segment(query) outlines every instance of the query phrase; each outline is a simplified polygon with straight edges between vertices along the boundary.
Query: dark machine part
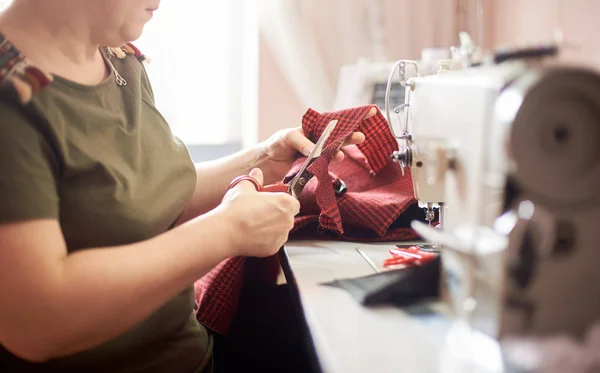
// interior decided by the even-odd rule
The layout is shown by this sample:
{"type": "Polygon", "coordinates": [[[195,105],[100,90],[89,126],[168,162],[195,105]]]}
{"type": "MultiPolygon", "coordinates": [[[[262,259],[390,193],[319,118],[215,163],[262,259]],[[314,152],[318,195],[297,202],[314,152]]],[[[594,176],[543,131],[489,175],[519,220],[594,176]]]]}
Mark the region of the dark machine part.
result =
{"type": "Polygon", "coordinates": [[[557,45],[543,45],[535,47],[501,50],[497,50],[494,56],[494,63],[499,64],[507,61],[521,59],[537,59],[545,57],[553,57],[558,55],[559,49],[557,45]]]}

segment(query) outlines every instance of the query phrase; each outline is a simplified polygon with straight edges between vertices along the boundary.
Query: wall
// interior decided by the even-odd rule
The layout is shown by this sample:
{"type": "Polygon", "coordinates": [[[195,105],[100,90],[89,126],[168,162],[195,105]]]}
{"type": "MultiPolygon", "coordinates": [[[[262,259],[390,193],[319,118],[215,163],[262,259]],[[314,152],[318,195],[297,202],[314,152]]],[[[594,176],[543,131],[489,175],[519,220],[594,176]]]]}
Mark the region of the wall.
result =
{"type": "Polygon", "coordinates": [[[265,41],[263,37],[259,37],[259,110],[258,110],[259,122],[258,140],[261,141],[267,138],[279,129],[293,127],[301,125],[301,118],[306,110],[301,103],[283,73],[274,56],[273,52],[270,47],[265,41]]]}
{"type": "Polygon", "coordinates": [[[344,64],[355,64],[360,58],[392,60],[403,58],[418,58],[423,46],[450,46],[456,44],[457,35],[455,22],[451,15],[458,0],[379,0],[381,12],[377,18],[383,30],[381,54],[374,50],[371,8],[375,2],[364,0],[260,0],[263,7],[272,7],[263,21],[260,44],[259,107],[259,139],[263,139],[278,129],[299,125],[301,116],[308,106],[329,110],[333,109],[334,97],[324,104],[319,93],[335,91],[339,70],[344,64]],[[299,76],[313,78],[311,72],[323,79],[301,81],[300,84],[309,82],[310,87],[293,86],[289,83],[299,76]],[[290,58],[303,61],[302,66],[290,66],[290,58]],[[289,31],[289,38],[278,38],[282,30],[289,31]],[[301,25],[307,30],[298,34],[297,25],[301,25]],[[316,51],[317,56],[307,56],[303,53],[316,51]],[[307,98],[306,93],[312,89],[313,95],[307,98]],[[265,32],[265,23],[270,24],[265,32]],[[290,42],[295,48],[289,48],[290,42]]]}
{"type": "MultiPolygon", "coordinates": [[[[562,29],[567,45],[561,57],[564,61],[582,63],[600,68],[600,0],[380,0],[376,1],[358,0],[302,0],[301,2],[289,1],[297,17],[302,17],[309,28],[320,57],[319,66],[305,66],[306,69],[321,69],[327,74],[321,86],[331,89],[337,84],[337,76],[342,65],[355,63],[362,57],[395,60],[402,58],[418,59],[422,48],[430,46],[447,47],[458,44],[457,31],[466,30],[487,48],[552,40],[555,29],[562,29]],[[378,19],[383,28],[383,56],[378,56],[373,47],[369,8],[378,3],[382,6],[378,19]],[[484,29],[480,36],[475,32],[479,19],[484,29]],[[483,5],[484,12],[478,14],[477,5],[483,5]]],[[[261,40],[260,93],[260,139],[278,129],[299,124],[300,117],[306,108],[293,86],[288,83],[287,77],[293,73],[278,65],[276,53],[278,49],[261,40]]]]}
{"type": "Polygon", "coordinates": [[[303,15],[316,33],[320,51],[333,84],[335,85],[340,66],[356,62],[360,58],[366,57],[376,60],[396,60],[402,58],[418,58],[422,48],[426,46],[441,47],[449,47],[457,42],[456,22],[454,14],[458,0],[381,0],[377,1],[357,0],[304,0],[301,2],[303,15]],[[370,11],[379,3],[379,13],[375,20],[382,29],[381,41],[383,45],[382,56],[372,49],[374,45],[372,23],[372,15],[370,11]]]}
{"type": "Polygon", "coordinates": [[[536,42],[549,40],[556,29],[562,29],[565,41],[569,45],[564,49],[562,58],[564,61],[581,63],[600,68],[600,1],[596,0],[497,0],[490,1],[493,15],[491,29],[491,34],[496,45],[501,44],[536,42]]]}

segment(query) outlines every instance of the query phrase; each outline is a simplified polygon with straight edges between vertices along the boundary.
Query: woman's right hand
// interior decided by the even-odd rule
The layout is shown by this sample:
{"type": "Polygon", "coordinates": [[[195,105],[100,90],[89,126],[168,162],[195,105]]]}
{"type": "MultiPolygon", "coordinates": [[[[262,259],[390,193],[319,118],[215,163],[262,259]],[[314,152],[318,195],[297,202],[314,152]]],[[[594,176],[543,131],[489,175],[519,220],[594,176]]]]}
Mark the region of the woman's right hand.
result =
{"type": "MultiPolygon", "coordinates": [[[[294,224],[294,217],[300,212],[300,205],[297,199],[286,193],[258,192],[253,184],[248,181],[243,181],[228,191],[219,207],[227,218],[226,224],[230,224],[234,231],[233,236],[234,251],[236,255],[263,257],[274,255],[288,239],[288,235],[294,224]]],[[[263,172],[259,169],[254,169],[248,174],[254,178],[262,185],[263,181],[263,172]]]]}

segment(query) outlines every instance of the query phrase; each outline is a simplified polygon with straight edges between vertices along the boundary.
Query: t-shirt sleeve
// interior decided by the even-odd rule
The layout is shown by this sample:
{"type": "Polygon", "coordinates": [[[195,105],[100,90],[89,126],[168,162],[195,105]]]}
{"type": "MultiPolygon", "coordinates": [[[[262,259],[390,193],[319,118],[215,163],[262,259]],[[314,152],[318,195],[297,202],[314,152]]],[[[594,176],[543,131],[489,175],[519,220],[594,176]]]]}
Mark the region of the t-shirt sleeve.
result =
{"type": "Polygon", "coordinates": [[[151,99],[152,103],[155,103],[155,98],[153,88],[148,74],[146,68],[143,63],[141,63],[142,67],[141,72],[141,84],[143,88],[147,91],[151,99]]]}
{"type": "Polygon", "coordinates": [[[58,218],[59,208],[59,199],[57,189],[58,164],[56,155],[48,140],[34,123],[35,118],[29,118],[25,110],[16,103],[0,98],[0,224],[34,219],[51,218],[58,218]]]}

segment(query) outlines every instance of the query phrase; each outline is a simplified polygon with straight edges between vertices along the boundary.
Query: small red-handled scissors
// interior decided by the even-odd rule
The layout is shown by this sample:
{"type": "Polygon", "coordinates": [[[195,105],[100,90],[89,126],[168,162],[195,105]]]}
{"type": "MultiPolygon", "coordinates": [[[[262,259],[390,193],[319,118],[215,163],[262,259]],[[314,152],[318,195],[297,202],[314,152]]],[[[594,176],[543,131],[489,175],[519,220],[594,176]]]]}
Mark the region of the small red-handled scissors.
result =
{"type": "Polygon", "coordinates": [[[339,120],[332,120],[326,127],[306,160],[294,178],[290,180],[289,184],[273,184],[262,187],[256,179],[248,175],[239,176],[231,182],[228,189],[232,188],[242,181],[248,181],[252,182],[258,191],[265,192],[282,192],[287,193],[296,198],[298,197],[310,179],[314,176],[307,168],[317,159],[321,156],[325,144],[334,130],[339,120]]]}
{"type": "Polygon", "coordinates": [[[417,246],[411,246],[405,249],[395,248],[388,251],[392,256],[384,260],[383,266],[386,267],[398,265],[417,265],[422,264],[436,257],[438,255],[431,252],[423,251],[417,246]]]}

